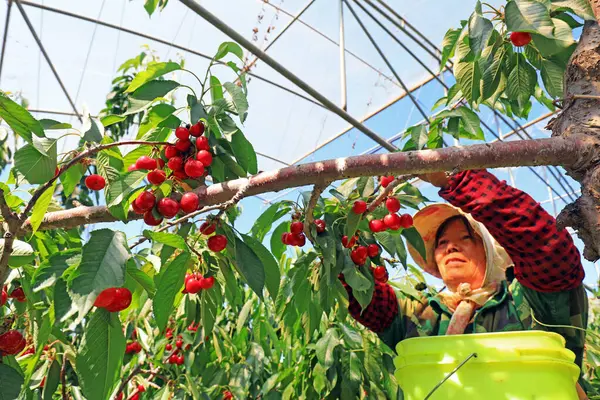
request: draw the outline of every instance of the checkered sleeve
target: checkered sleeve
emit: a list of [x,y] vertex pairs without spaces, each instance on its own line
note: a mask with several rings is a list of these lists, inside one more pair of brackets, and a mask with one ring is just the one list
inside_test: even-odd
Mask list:
[[486,170],[471,170],[456,174],[449,179],[449,184],[439,192],[440,196],[452,204],[471,214],[476,220],[484,224],[497,241],[507,250],[515,265],[515,275],[519,282],[525,286],[540,292],[555,292],[574,289],[580,285],[584,277],[584,272],[579,253],[566,229],[559,231],[554,218],[549,214],[529,195],[499,180]]
[[386,283],[375,282],[375,286],[371,303],[363,311],[361,306],[352,294],[352,288],[346,283],[342,273],[338,277],[347,291],[349,298],[349,303],[348,310],[352,317],[360,323],[371,330],[376,333],[380,333],[390,326],[399,311],[398,303],[396,295],[392,287]]

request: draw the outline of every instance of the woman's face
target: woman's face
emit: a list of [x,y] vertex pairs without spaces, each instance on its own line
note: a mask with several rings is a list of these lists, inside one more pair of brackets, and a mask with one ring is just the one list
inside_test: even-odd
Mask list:
[[441,233],[434,254],[436,263],[444,282],[450,290],[455,291],[460,283],[470,283],[472,289],[480,288],[483,284],[486,270],[486,258],[484,246],[482,240],[477,235],[471,236],[465,224],[462,220],[458,219],[452,221],[445,227],[445,231]]

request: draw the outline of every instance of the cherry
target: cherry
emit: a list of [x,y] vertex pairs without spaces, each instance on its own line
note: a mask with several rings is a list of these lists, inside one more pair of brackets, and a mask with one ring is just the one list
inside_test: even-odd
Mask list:
[[298,221],[295,221],[291,223],[290,228],[290,232],[293,234],[299,234],[303,232],[304,225],[302,222]]
[[398,199],[393,197],[390,197],[386,199],[386,203],[385,203],[387,210],[391,213],[395,213],[399,211],[401,206],[399,201]]
[[0,336],[0,351],[6,355],[15,355],[20,353],[25,348],[26,344],[26,340],[19,331],[15,330],[10,330]]
[[3,288],[0,295],[0,307],[7,303],[8,298],[8,295],[5,289],[6,288]]
[[107,288],[100,293],[96,299],[93,305],[99,308],[104,308],[111,304],[116,294],[117,290],[117,288]]
[[290,239],[290,241],[293,241],[293,244],[298,247],[303,247],[306,243],[306,236],[302,233],[298,234],[291,234]]
[[46,378],[45,375],[40,383],[40,386],[39,386],[42,390],[44,387],[46,382]]
[[182,365],[184,363],[185,359],[183,355],[179,355],[181,356],[178,356],[177,361],[177,365]]
[[225,249],[227,245],[228,242],[226,236],[222,235],[215,235],[208,239],[208,247],[211,251],[215,252],[219,252]]
[[532,39],[530,33],[526,32],[512,32],[510,35],[510,40],[514,46],[518,47],[522,47],[525,46],[530,43]]
[[140,209],[137,205],[135,201],[131,203],[131,204],[133,211],[137,214],[144,214],[145,212],[144,210]]
[[170,328],[166,328],[165,335],[167,339],[168,339],[172,338],[173,334],[173,330]]
[[371,258],[373,258],[379,255],[380,250],[378,245],[376,244],[369,244],[367,248],[368,252],[368,256]]
[[158,219],[153,215],[152,211],[147,211],[144,215],[143,219],[146,224],[150,226],[157,226],[161,224],[163,220],[162,218]]
[[210,166],[212,164],[213,158],[212,154],[209,151],[205,150],[199,150],[195,158],[199,161],[206,167]]
[[210,148],[209,143],[207,138],[203,136],[196,138],[196,147],[197,151],[206,150],[208,151]]
[[216,224],[207,221],[200,225],[200,233],[204,235],[210,235],[215,232],[216,228]]
[[16,287],[10,294],[10,298],[14,298],[16,301],[20,302],[24,302],[26,301],[26,297],[22,287]]
[[141,352],[142,348],[141,344],[138,342],[132,342],[131,345],[131,352],[136,353],[136,354],[140,352]]
[[183,345],[183,340],[179,339],[175,341],[177,342],[175,343],[177,348],[181,348]]
[[383,266],[377,266],[373,271],[374,278],[378,281],[381,282],[386,282],[387,280],[387,271],[385,267]]
[[123,400],[124,396],[124,393],[123,392],[119,392],[115,398],[115,400]]
[[163,183],[166,179],[166,173],[162,170],[157,169],[148,173],[147,178],[150,183],[157,186]]
[[138,392],[136,392],[128,399],[131,400],[139,400],[140,396]]
[[148,170],[153,170],[157,168],[158,165],[157,160],[147,156],[142,156],[140,157],[139,157],[135,164],[135,165],[137,169]]
[[352,210],[355,214],[362,214],[367,211],[367,206],[366,202],[361,200],[356,200],[353,205]]
[[205,278],[201,278],[200,281],[201,287],[206,290],[210,289],[214,286],[215,278],[212,276]]
[[175,176],[179,179],[181,180],[185,180],[189,178],[187,174],[183,171],[182,170],[178,171],[174,171],[173,174]]
[[156,198],[152,192],[148,191],[143,191],[145,192],[140,193],[136,199],[135,198],[134,202],[138,209],[145,212],[150,210],[154,207],[156,200]]
[[165,165],[165,161],[162,158],[158,158],[158,160],[157,158],[158,168],[162,169],[162,167],[163,169]]
[[101,176],[97,174],[93,174],[86,177],[85,182],[86,187],[91,190],[98,191],[96,190],[101,190],[105,187],[106,183],[105,179]]
[[184,127],[177,127],[175,131],[175,135],[178,139],[183,140],[189,140],[190,133],[189,130]]
[[167,145],[164,152],[165,156],[168,160],[174,157],[179,155],[179,151],[176,147],[172,145]]
[[383,220],[386,227],[392,230],[398,230],[402,225],[400,216],[394,213],[395,214],[389,214],[385,216]]
[[381,176],[379,179],[380,183],[383,188],[385,188],[394,180],[394,176]]
[[142,393],[146,391],[145,387],[141,384],[139,384],[137,388],[138,392]]
[[232,400],[234,398],[233,394],[229,391],[224,391],[223,394],[223,400]]
[[191,279],[190,279],[185,283],[185,287],[188,293],[195,294],[199,292],[202,288],[201,281],[197,279],[195,277]]
[[168,219],[172,218],[178,213],[180,208],[179,203],[171,198],[163,198],[158,201],[157,205],[157,209],[160,214],[164,217]]
[[366,262],[367,254],[368,256],[368,251],[367,247],[363,246],[358,246],[356,249],[352,250],[351,254],[351,258],[354,263],[358,265],[362,265]]
[[314,222],[314,225],[315,223],[317,233],[321,233],[325,231],[326,227],[326,224],[324,220],[320,219],[316,219]]
[[184,170],[189,177],[196,178],[200,177],[205,173],[204,164],[200,161],[192,159],[189,159],[185,164]]
[[375,220],[377,219],[369,221],[369,227],[371,231],[375,233],[377,232],[381,232],[386,230],[386,227],[383,221],[384,220]]
[[165,347],[165,348],[167,351],[171,351],[172,349],[172,345],[169,343],[167,343]]
[[351,248],[355,245],[356,241],[356,237],[352,237],[349,241],[347,236],[343,236],[342,239],[342,243],[343,247],[347,248]]
[[175,147],[181,152],[185,152],[188,151],[191,146],[191,141],[188,139],[184,139],[186,140],[179,140],[175,143]]
[[193,192],[186,192],[182,197],[180,201],[180,206],[182,211],[186,213],[190,213],[195,211],[198,209],[199,203],[199,199],[197,195]]
[[287,232],[283,232],[285,233],[282,233],[281,238],[282,243],[287,245],[291,245],[290,241],[290,237],[291,233]]
[[133,171],[138,170],[138,169],[135,164],[133,164],[128,167],[128,172],[132,172]]
[[177,354],[173,354],[168,358],[168,362],[172,364],[177,364],[178,360],[178,358]]
[[126,309],[130,306],[132,299],[132,294],[129,289],[125,288],[118,288],[113,299],[112,303],[105,307],[106,310],[110,312],[118,312],[122,311]]
[[411,215],[409,214],[403,214],[401,217],[401,224],[402,228],[409,228],[413,226],[413,219]]
[[200,121],[195,124],[191,126],[189,132],[191,136],[197,137],[202,136],[205,130],[205,128],[204,124]]
[[172,171],[178,171],[183,169],[183,159],[179,156],[174,156],[168,160],[167,165]]

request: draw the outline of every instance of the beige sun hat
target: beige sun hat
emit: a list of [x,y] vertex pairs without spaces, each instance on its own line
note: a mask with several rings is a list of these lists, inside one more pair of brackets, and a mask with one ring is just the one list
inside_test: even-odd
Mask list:
[[466,217],[474,231],[482,238],[486,255],[486,272],[485,283],[498,282],[505,280],[505,270],[514,264],[506,251],[493,237],[484,225],[477,221],[469,214],[451,205],[443,203],[436,203],[428,206],[417,212],[413,217],[414,226],[420,234],[424,241],[426,253],[426,261],[412,245],[408,244],[408,250],[414,260],[423,270],[436,277],[441,278],[434,256],[436,234],[439,228],[447,219],[457,215],[462,215]]

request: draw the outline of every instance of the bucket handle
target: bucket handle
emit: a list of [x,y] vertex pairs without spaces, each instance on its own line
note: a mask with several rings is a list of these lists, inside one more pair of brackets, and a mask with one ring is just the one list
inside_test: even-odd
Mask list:
[[477,353],[472,353],[464,360],[453,370],[432,389],[427,395],[424,399],[424,400],[428,400],[438,388],[463,366],[470,360],[473,358],[477,358]]

